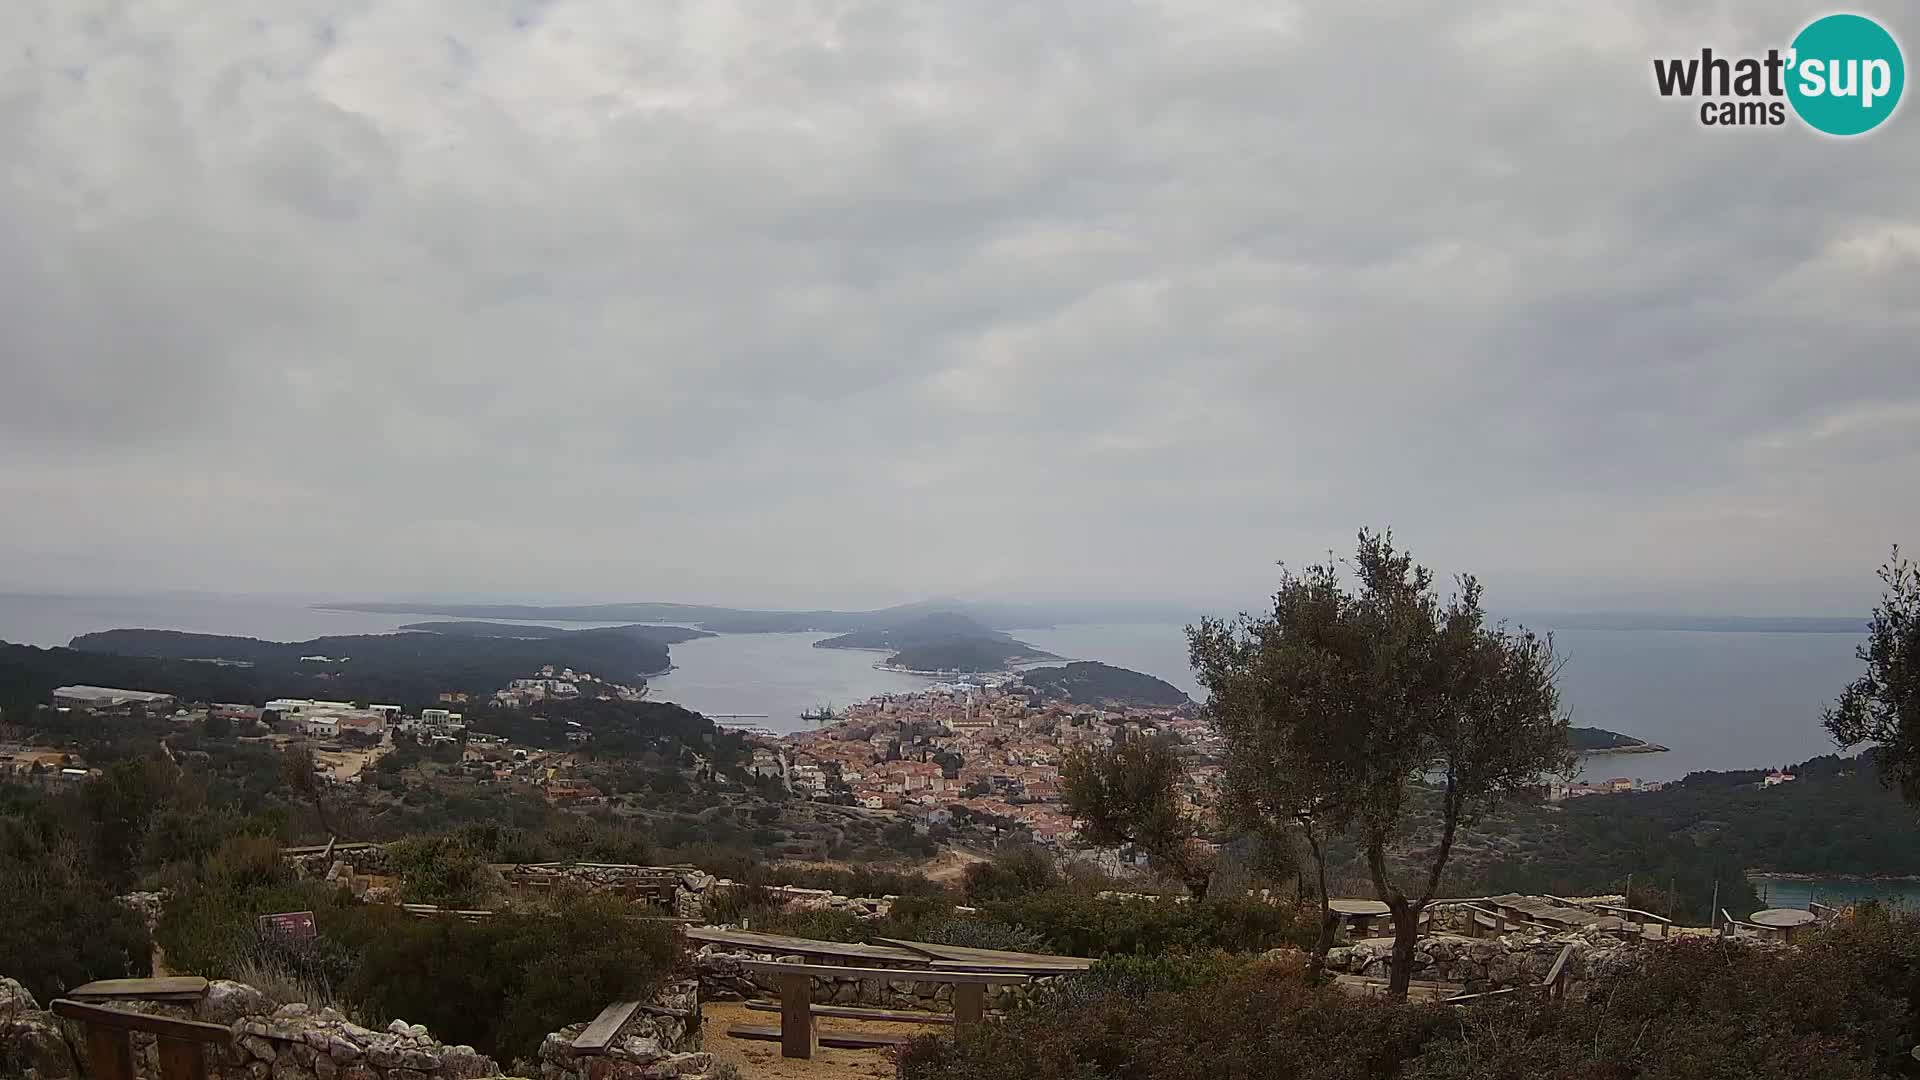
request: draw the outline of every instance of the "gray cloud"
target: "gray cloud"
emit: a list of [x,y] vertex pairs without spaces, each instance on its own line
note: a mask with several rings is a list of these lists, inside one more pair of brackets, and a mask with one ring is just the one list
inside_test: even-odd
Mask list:
[[1257,602],[1278,559],[1313,559],[1364,523],[1390,524],[1437,566],[1478,570],[1511,604],[1846,611],[1871,593],[1870,569],[1895,539],[1920,544],[1919,214],[1910,193],[1920,154],[1909,114],[1867,139],[1833,143],[1800,129],[1712,130],[1652,91],[1649,57],[1781,44],[1813,13],[1779,1],[1683,12],[1660,4],[1282,5],[1225,0],[1079,5],[884,3],[285,3],[31,0],[0,15],[0,40],[24,44],[0,70],[0,495],[15,512],[0,538],[0,586],[587,594],[765,603],[870,603],[945,591]]

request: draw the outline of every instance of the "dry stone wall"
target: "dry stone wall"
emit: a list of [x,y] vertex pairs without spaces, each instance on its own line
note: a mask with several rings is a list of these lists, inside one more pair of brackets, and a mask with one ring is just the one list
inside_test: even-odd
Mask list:
[[[276,1007],[256,989],[234,982],[214,981],[203,998],[192,1004],[135,1001],[115,1005],[128,1011],[220,1024],[235,1034],[230,1046],[213,1049],[208,1058],[208,1080],[477,1080],[504,1076],[498,1064],[468,1045],[449,1046],[433,1038],[424,1027],[397,1020],[379,1031],[355,1024],[337,1010],[296,1003]],[[577,1055],[570,1044],[588,1024],[580,1021],[548,1036],[538,1051],[540,1080],[699,1080],[711,1070],[711,1058],[700,1050],[698,981],[688,978],[672,984],[641,1009],[623,1026],[604,1055]],[[83,1029],[46,1012],[18,982],[0,976],[0,1076],[25,1080],[76,1080],[88,1076]],[[159,1080],[155,1037],[137,1032],[131,1034],[139,1080]]]
[[[1629,962],[1641,944],[1592,930],[1565,933],[1517,932],[1497,937],[1473,938],[1442,934],[1420,939],[1414,953],[1413,978],[1461,984],[1474,992],[1540,984],[1566,946],[1573,946],[1566,970],[1569,994],[1577,994],[1588,980]],[[1375,939],[1329,950],[1326,964],[1334,971],[1385,978],[1390,967],[1392,946],[1390,939]]]

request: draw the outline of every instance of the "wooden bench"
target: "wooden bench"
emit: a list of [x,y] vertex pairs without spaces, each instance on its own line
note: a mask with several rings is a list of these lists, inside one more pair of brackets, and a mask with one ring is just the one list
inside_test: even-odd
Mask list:
[[137,1080],[130,1035],[135,1030],[156,1036],[160,1080],[207,1080],[206,1045],[226,1046],[231,1041],[231,1031],[220,1025],[121,1011],[62,998],[51,1002],[51,1011],[57,1016],[80,1023],[85,1029],[91,1080]]
[[68,992],[67,998],[82,1002],[104,1002],[138,1000],[162,1002],[197,1002],[205,996],[209,983],[205,978],[194,976],[98,980],[87,983]]
[[858,1045],[893,1045],[902,1040],[889,1036],[823,1036],[815,1029],[812,978],[850,978],[941,983],[953,986],[953,1022],[957,1034],[981,1023],[985,1014],[985,987],[990,984],[1026,984],[1030,978],[1028,974],[850,967],[746,960],[741,967],[753,973],[775,976],[779,983],[781,1023],[778,1029],[735,1025],[728,1034],[744,1038],[777,1038],[782,1044],[782,1057],[809,1059],[818,1045],[849,1046],[848,1039],[882,1039],[878,1042],[863,1042]]
[[642,1002],[634,1000],[616,1002],[608,1006],[572,1041],[571,1046],[576,1053],[589,1056],[601,1055],[605,1052],[620,1029],[642,1007]]

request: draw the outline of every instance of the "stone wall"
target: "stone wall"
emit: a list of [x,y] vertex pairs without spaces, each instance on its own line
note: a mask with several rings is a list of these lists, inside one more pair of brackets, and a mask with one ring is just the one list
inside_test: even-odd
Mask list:
[[61,1022],[50,1013],[43,1011],[32,995],[17,981],[0,975],[0,1074],[27,1080],[73,1080],[80,1075],[80,1064]]
[[[494,868],[508,886],[526,889],[550,888],[560,884],[575,885],[594,892],[634,890],[671,881],[674,891],[672,906],[676,916],[705,922],[709,900],[749,886],[684,866],[660,867],[631,864],[581,863],[550,863],[546,864],[498,864]],[[302,849],[283,856],[299,875],[350,885],[355,896],[374,901],[393,900],[379,884],[368,890],[364,875],[386,876],[388,869],[384,848],[371,844],[339,845],[329,856],[315,849]],[[898,896],[850,897],[826,890],[784,885],[766,885],[760,889],[791,910],[826,910],[847,912],[862,918],[887,917]],[[972,908],[960,907],[958,913],[971,913]]]
[[[1566,933],[1516,932],[1496,937],[1470,938],[1445,933],[1419,939],[1414,956],[1413,979],[1459,983],[1474,992],[1538,984],[1549,972],[1564,947],[1573,946],[1566,970],[1569,994],[1577,994],[1590,978],[1631,960],[1641,943],[1593,930]],[[1333,971],[1385,978],[1391,963],[1391,940],[1377,939],[1331,949],[1326,962]]]
[[[811,979],[814,1004],[861,1005],[893,1009],[951,1013],[953,986],[914,976],[930,974],[903,967],[898,978],[886,979],[816,976]],[[779,999],[780,993],[774,976],[756,974],[743,967],[744,960],[818,963],[799,956],[724,950],[708,944],[695,953],[694,964],[703,1000]],[[1053,983],[1054,977],[1040,977],[1023,986],[987,986],[986,997],[988,1009],[1008,1011],[1026,1000],[1032,993]]]
[[[433,1038],[424,1027],[396,1020],[380,1031],[356,1025],[336,1010],[297,1003],[276,1007],[256,989],[237,983],[216,980],[196,1003],[122,1002],[116,1008],[222,1025],[234,1033],[232,1044],[209,1053],[209,1080],[474,1080],[504,1076],[497,1063],[468,1046],[449,1046]],[[700,1051],[698,982],[690,977],[670,985],[626,1022],[605,1055],[576,1056],[570,1043],[588,1024],[582,1020],[548,1036],[539,1050],[541,1080],[654,1080],[671,1077],[698,1080],[712,1067],[710,1057]],[[47,1013],[18,982],[0,976],[0,1075],[28,1080],[76,1080],[87,1075],[83,1028]],[[136,1032],[132,1036],[137,1075],[143,1080],[159,1080],[154,1036]]]

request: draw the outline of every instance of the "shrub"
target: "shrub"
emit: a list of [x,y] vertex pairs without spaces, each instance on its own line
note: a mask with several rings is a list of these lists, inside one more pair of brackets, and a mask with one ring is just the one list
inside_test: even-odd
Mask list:
[[1647,948],[1630,964],[1591,981],[1584,998],[1561,1002],[1530,996],[1459,1010],[1351,997],[1335,987],[1309,987],[1298,963],[1237,962],[1217,956],[1111,958],[997,1024],[978,1030],[961,1043],[939,1038],[919,1039],[902,1054],[902,1080],[1013,1080],[1034,1075],[1121,1080],[1197,1080],[1216,1077],[1286,1080],[1534,1080],[1685,1080],[1692,1077],[1839,1080],[1911,1074],[1912,994],[1920,974],[1920,923],[1871,913],[1791,951],[1712,940],[1679,940]]
[[447,835],[404,839],[388,846],[386,850],[389,868],[403,880],[403,894],[411,901],[456,907],[473,907],[481,904],[500,887],[500,881],[481,854],[458,835]]
[[359,958],[342,994],[364,1020],[379,1025],[397,1017],[424,1024],[445,1042],[471,1044],[501,1061],[532,1056],[545,1034],[571,1022],[590,1020],[611,1001],[649,996],[672,971],[674,944],[662,923],[631,919],[626,904],[610,896],[561,899],[546,913],[503,913],[483,921],[467,922],[451,918],[416,919],[383,907],[352,908],[322,933],[336,934]]
[[[1051,951],[1040,935],[1023,927],[1007,924],[996,919],[954,915],[949,915],[919,923],[910,936],[914,940],[960,947],[1042,953]],[[887,934],[883,936],[908,936]]]
[[1299,920],[1292,908],[1251,899],[1232,899],[1185,903],[1166,898],[1097,898],[1061,888],[982,906],[983,914],[1009,925],[1026,927],[1055,952],[1070,955],[1097,957],[1113,953],[1158,953],[1201,950],[1260,951],[1284,945],[1309,945],[1312,934],[1311,920]]
[[48,847],[45,838],[11,820],[0,819],[0,973],[16,978],[43,1003],[73,987],[95,979],[146,975],[150,970],[152,942],[142,918],[116,901],[107,887],[88,873],[81,853],[69,847]]
[[976,863],[967,867],[963,877],[963,889],[969,903],[978,904],[1000,900],[1013,900],[1026,895],[1055,888],[1063,882],[1052,856],[1027,845],[1002,854],[988,862]]

